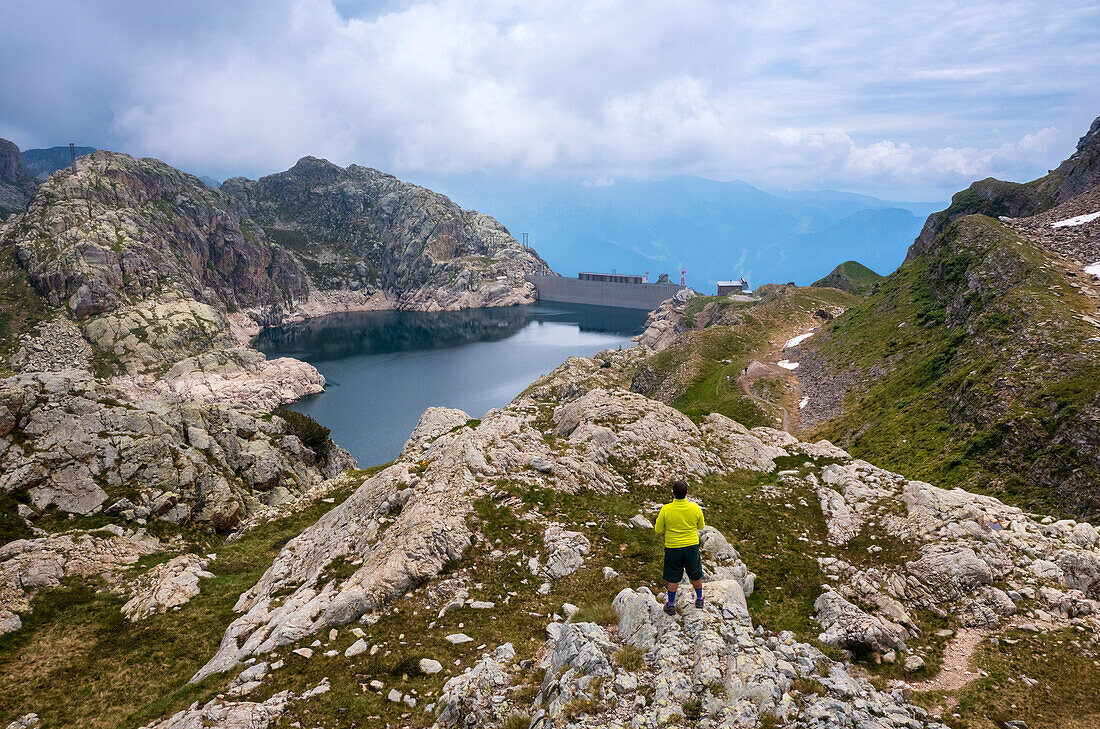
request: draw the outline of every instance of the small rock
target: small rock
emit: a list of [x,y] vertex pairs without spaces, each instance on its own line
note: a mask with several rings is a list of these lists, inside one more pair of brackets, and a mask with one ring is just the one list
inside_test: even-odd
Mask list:
[[549,473],[553,471],[553,466],[550,462],[538,457],[534,457],[529,463],[530,466],[537,471],[544,473]]
[[349,658],[365,652],[368,650],[368,644],[364,639],[360,638],[345,650],[344,655]]
[[570,619],[577,614],[581,610],[578,606],[569,603],[562,604],[562,611],[566,619]]
[[907,672],[917,672],[923,670],[925,667],[925,661],[920,656],[910,655],[905,659],[904,668]]
[[402,698],[402,693],[395,689],[391,689],[387,695],[387,699],[392,702],[397,703],[401,702]]
[[438,661],[428,658],[420,659],[419,666],[420,670],[426,674],[435,674],[442,671],[442,665]]
[[611,580],[617,578],[619,575],[619,573],[610,567],[604,566],[602,572],[603,576],[605,580]]
[[385,686],[382,682],[378,680],[371,680],[369,683],[370,687],[376,690],[380,690]]
[[291,652],[309,660],[313,655],[313,650],[309,648],[304,647],[302,648],[295,649]]
[[645,529],[653,529],[653,524],[644,516],[640,514],[637,514],[628,521],[634,527]]
[[453,634],[447,635],[445,639],[449,642],[456,645],[472,642],[475,640],[464,633]]

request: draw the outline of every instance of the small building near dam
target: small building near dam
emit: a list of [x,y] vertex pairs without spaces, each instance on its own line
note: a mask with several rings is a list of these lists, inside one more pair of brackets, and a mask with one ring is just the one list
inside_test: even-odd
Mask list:
[[666,276],[658,283],[648,283],[645,276],[629,274],[585,272],[574,278],[551,275],[528,275],[525,279],[535,285],[539,301],[570,303],[635,309],[654,310],[685,287],[668,281]]
[[745,278],[743,277],[736,281],[717,281],[717,296],[726,296],[732,294],[743,294],[750,293],[749,285]]

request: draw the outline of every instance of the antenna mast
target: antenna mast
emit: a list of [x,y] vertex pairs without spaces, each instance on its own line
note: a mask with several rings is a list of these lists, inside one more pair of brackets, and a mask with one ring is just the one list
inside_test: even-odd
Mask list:
[[70,167],[71,171],[75,174],[76,173],[75,162],[75,147],[73,143],[69,143],[70,159]]
[[681,280],[680,284],[682,288],[686,286],[685,279],[686,269],[682,267],[681,274]]

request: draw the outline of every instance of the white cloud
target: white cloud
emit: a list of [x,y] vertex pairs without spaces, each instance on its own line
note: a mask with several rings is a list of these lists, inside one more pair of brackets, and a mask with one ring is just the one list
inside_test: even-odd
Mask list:
[[205,0],[140,7],[69,5],[81,18],[81,33],[7,0],[0,4],[14,20],[0,30],[0,40],[40,50],[0,80],[0,98],[20,100],[20,106],[0,110],[0,129],[32,144],[86,142],[157,156],[198,171],[258,174],[284,168],[304,153],[367,164],[405,175],[483,173],[498,176],[580,176],[592,181],[685,173],[776,186],[953,190],[981,176],[1033,177],[1061,159],[1100,107],[1100,90],[1092,78],[1100,53],[1100,9],[1079,2],[975,2],[963,9],[943,0],[906,8],[868,1],[839,4],[691,1],[673,7],[657,0],[577,0],[561,3],[496,0],[434,0],[378,6],[309,0],[220,4]]

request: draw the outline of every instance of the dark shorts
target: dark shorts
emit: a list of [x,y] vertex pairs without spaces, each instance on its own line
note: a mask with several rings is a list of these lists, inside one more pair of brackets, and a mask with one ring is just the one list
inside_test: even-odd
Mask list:
[[699,544],[676,548],[665,547],[663,575],[666,583],[679,583],[685,570],[690,580],[698,580],[703,578],[703,572],[700,555]]

